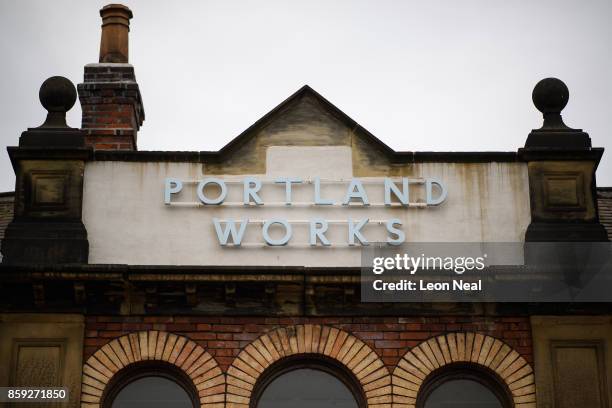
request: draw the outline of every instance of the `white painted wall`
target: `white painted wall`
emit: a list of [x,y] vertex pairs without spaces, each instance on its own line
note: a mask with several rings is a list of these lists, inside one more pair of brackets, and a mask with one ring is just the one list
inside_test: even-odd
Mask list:
[[[86,163],[85,177],[83,219],[88,232],[90,247],[89,263],[113,263],[161,265],[282,265],[305,266],[360,266],[361,247],[346,247],[347,228],[342,224],[331,224],[327,238],[339,246],[310,248],[308,244],[308,225],[294,225],[294,237],[287,247],[266,247],[261,236],[261,225],[249,225],[242,247],[221,247],[217,240],[212,221],[212,217],[263,220],[275,217],[297,220],[316,218],[339,220],[367,218],[374,220],[401,218],[408,242],[521,242],[530,219],[527,167],[522,163],[423,163],[414,165],[415,177],[435,177],[444,182],[448,190],[448,199],[441,206],[422,209],[405,208],[321,206],[291,207],[268,205],[284,200],[284,185],[265,184],[260,194],[267,205],[255,208],[216,206],[203,207],[163,205],[164,178],[171,177],[187,180],[197,180],[205,177],[200,163],[157,163],[99,161]],[[334,146],[330,147],[268,147],[266,174],[254,176],[267,180],[280,176],[296,176],[307,180],[319,175],[322,179],[344,180],[352,177],[351,151],[349,147]],[[362,179],[381,183],[365,184],[371,203],[383,203],[382,179]],[[324,184],[323,196],[340,201],[343,197],[348,183]],[[294,202],[313,201],[313,184],[294,186]],[[385,228],[377,224],[368,226],[363,230],[370,241],[384,241],[387,235]],[[186,184],[182,193],[172,199],[177,202],[196,202],[195,185]],[[242,184],[229,184],[228,202],[240,201],[242,197]],[[411,201],[424,200],[424,192],[418,186],[411,190]],[[215,176],[229,180],[243,179],[236,176]]]

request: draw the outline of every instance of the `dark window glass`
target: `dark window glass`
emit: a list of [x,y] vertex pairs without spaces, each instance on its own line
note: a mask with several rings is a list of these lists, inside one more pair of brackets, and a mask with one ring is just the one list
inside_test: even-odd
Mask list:
[[348,387],[341,380],[326,372],[308,368],[300,368],[283,374],[273,380],[264,390],[258,402],[257,408],[358,408],[357,402]]
[[147,376],[136,380],[128,384],[123,388],[119,392],[113,401],[112,408],[194,408],[191,399],[188,394],[182,387],[172,380],[163,377],[153,376]]
[[488,388],[484,385],[472,380],[458,379],[454,379],[443,383],[432,391],[425,402],[424,408],[503,408],[502,404],[495,394]]

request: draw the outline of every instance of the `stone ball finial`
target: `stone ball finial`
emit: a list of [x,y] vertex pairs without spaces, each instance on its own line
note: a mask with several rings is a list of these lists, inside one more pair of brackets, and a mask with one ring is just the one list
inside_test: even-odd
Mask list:
[[77,94],[74,84],[68,79],[61,76],[53,76],[44,81],[39,92],[39,98],[42,105],[48,112],[67,112],[75,105]]
[[569,91],[564,82],[556,78],[545,78],[538,82],[534,88],[532,94],[532,99],[535,106],[538,110],[544,114],[560,114],[561,112],[567,104],[569,97]]
[[39,98],[42,105],[48,112],[45,123],[40,127],[45,128],[62,128],[67,127],[66,120],[66,112],[70,110],[76,102],[77,94],[75,87],[69,79],[61,76],[53,76],[44,81],[39,92]]
[[529,135],[525,144],[525,149],[591,149],[591,144],[590,137],[580,129],[574,129],[569,127],[564,123],[561,112],[567,104],[569,99],[569,91],[564,82],[556,78],[545,78],[538,82],[534,88],[532,94],[532,100],[537,109],[542,113],[543,119],[542,127],[538,129],[533,129]]

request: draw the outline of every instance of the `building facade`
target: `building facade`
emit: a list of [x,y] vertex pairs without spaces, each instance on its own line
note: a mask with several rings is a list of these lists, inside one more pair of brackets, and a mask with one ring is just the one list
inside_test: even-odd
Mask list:
[[[103,21],[99,63],[85,65],[83,82],[75,88],[66,78],[52,77],[41,86],[40,100],[49,113],[43,125],[23,132],[16,147],[7,147],[17,177],[15,193],[0,196],[0,210],[5,222],[0,273],[0,387],[67,387],[70,401],[47,405],[90,408],[138,406],[134,400],[171,398],[166,406],[221,407],[323,406],[392,407],[607,407],[612,401],[612,306],[606,302],[363,302],[360,295],[363,248],[412,242],[607,242],[609,237],[612,199],[609,189],[596,189],[595,172],[604,149],[592,147],[587,133],[566,127],[560,116],[570,94],[561,80],[545,79],[534,88],[534,104],[543,113],[544,125],[528,134],[525,146],[511,152],[395,152],[307,85],[300,89],[219,151],[181,152],[137,151],[137,133],[146,116],[133,66],[128,63],[129,8],[111,4],[100,11]],[[77,100],[77,90],[83,113],[81,129],[68,128],[64,116]]]

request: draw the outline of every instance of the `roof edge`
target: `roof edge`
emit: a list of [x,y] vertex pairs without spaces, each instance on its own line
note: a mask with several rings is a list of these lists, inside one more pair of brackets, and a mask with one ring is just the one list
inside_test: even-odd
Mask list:
[[[394,163],[422,163],[426,162],[471,163],[506,162],[519,162],[523,161],[518,153],[509,151],[457,152],[435,152],[431,151],[413,152],[409,151],[397,152],[393,151],[392,157]],[[200,163],[211,162],[216,162],[222,159],[221,151],[143,151],[99,150],[94,152],[94,160],[99,161],[155,162],[196,162]]]

